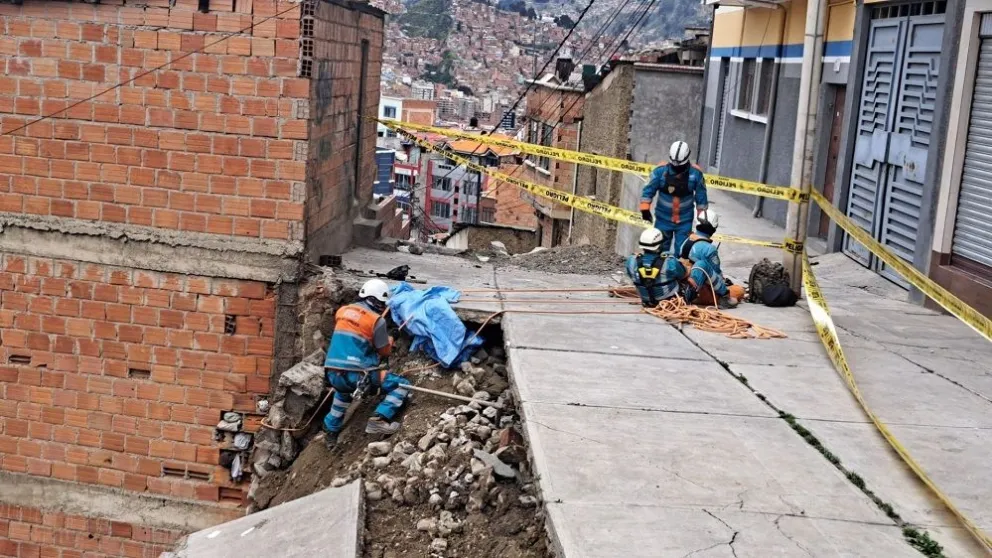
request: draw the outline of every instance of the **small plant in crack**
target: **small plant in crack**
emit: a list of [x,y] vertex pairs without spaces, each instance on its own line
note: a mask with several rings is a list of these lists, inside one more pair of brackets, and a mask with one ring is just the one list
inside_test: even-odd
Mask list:
[[866,490],[866,486],[865,482],[862,477],[856,473],[848,471],[846,475],[847,479],[853,484],[857,487],[862,490]]
[[748,380],[743,374],[740,374],[736,375],[737,378],[741,383],[745,385],[749,385]]
[[944,558],[943,549],[941,545],[932,539],[926,531],[921,532],[914,528],[908,526],[903,528],[903,535],[910,545],[926,556],[932,558]]

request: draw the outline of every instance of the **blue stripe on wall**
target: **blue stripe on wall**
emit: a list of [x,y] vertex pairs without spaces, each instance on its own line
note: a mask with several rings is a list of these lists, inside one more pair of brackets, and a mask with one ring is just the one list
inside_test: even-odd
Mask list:
[[[803,44],[788,44],[786,45],[774,45],[731,47],[712,47],[710,57],[768,58],[802,58]],[[850,56],[853,46],[852,41],[834,41],[825,43],[823,56]]]

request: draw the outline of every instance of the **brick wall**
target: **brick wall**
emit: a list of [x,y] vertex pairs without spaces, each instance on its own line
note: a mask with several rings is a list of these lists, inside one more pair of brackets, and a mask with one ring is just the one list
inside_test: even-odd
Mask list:
[[3,254],[0,267],[0,470],[185,498],[217,502],[222,497],[240,499],[240,488],[221,494],[218,487],[231,487],[228,471],[218,465],[220,447],[212,435],[223,410],[254,411],[254,395],[269,393],[276,296],[264,283],[168,274]]
[[[529,121],[538,121],[555,127],[551,139],[551,146],[577,151],[579,142],[579,124],[576,119],[582,117],[584,102],[583,92],[542,85],[538,85],[529,91],[527,97],[526,126],[530,126]],[[537,205],[543,216],[539,221],[541,232],[541,245],[548,247],[556,245],[567,236],[569,207],[552,202],[542,201]],[[526,165],[524,170],[519,176],[524,179],[539,184],[570,192],[572,191],[575,164],[552,159],[547,170],[530,165]],[[538,157],[528,156],[526,160],[538,164]]]
[[[0,136],[0,211],[121,223],[175,230],[270,239],[302,239],[304,161],[297,156],[297,145],[308,138],[307,122],[300,106],[310,97],[310,80],[298,78],[300,7],[273,0],[241,0],[235,13],[232,2],[212,2],[209,14],[196,11],[197,0],[178,0],[171,10],[166,0],[93,4],[27,0],[23,6],[0,4],[0,49],[6,68],[0,79],[0,130],[8,133],[41,116],[72,106],[64,115],[29,126],[11,136]],[[222,41],[227,33],[250,27],[254,21],[258,26]],[[111,91],[92,100],[84,100],[107,89]],[[115,84],[134,79],[124,87],[112,89]],[[162,71],[145,73],[167,63]]]
[[307,211],[307,249],[312,260],[316,261],[321,254],[341,253],[351,241],[352,221],[359,216],[359,208],[370,202],[376,170],[374,155],[377,133],[374,121],[360,119],[360,115],[377,116],[383,39],[383,14],[373,8],[326,2],[313,2],[305,17],[311,21],[304,24],[304,42],[312,42],[312,66]]
[[43,511],[33,508],[0,504],[0,556],[10,556],[24,558],[44,556],[67,558],[81,558],[85,556],[124,556],[132,558],[156,558],[184,534],[175,530],[155,529],[125,523],[94,519],[52,511]]

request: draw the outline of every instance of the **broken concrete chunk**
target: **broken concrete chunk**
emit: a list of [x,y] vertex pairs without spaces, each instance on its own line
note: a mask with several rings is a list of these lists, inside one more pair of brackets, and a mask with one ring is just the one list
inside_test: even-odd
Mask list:
[[374,442],[369,444],[367,449],[370,455],[374,457],[379,457],[388,455],[392,449],[392,445],[388,442],[383,441],[381,442]]
[[401,454],[404,456],[413,454],[416,450],[416,447],[411,443],[405,440],[398,442],[392,450],[394,454]]
[[473,383],[467,379],[460,382],[455,388],[458,393],[465,396],[470,396],[475,393],[475,388]]
[[433,552],[439,553],[447,551],[448,543],[446,539],[440,538],[436,538],[431,541],[429,550]]
[[433,447],[427,454],[427,458],[431,460],[436,460],[441,463],[445,462],[447,459],[447,444],[438,444]]
[[383,495],[382,488],[378,483],[370,482],[364,483],[366,494],[366,499],[373,501],[378,501],[382,499]]
[[349,479],[345,477],[335,477],[331,483],[331,487],[336,488],[346,485],[349,481]]
[[418,447],[421,451],[425,451],[429,450],[434,443],[438,436],[438,432],[432,428],[420,439],[418,443]]
[[499,416],[499,411],[494,407],[486,407],[482,412],[483,416],[492,420],[494,420]]
[[519,496],[518,500],[521,506],[526,507],[536,507],[538,504],[538,498],[529,495]]
[[[438,531],[443,535],[447,535],[454,532],[455,533],[461,532],[463,526],[463,522],[456,519],[451,511],[442,511],[437,523]],[[453,492],[451,493],[457,497],[457,493]]]
[[381,457],[376,457],[372,460],[372,464],[374,468],[381,469],[389,466],[392,462],[391,458],[387,456]]
[[433,533],[437,533],[437,523],[436,519],[432,518],[426,518],[419,520],[416,526],[417,530],[425,532]]
[[216,428],[221,431],[228,432],[237,433],[240,429],[240,422],[230,422],[222,420],[217,424]]
[[487,466],[492,468],[495,475],[504,478],[511,479],[516,477],[516,471],[511,467],[492,454],[477,449],[473,451],[473,455]]
[[443,499],[439,493],[434,493],[429,497],[428,504],[435,508],[440,508],[441,504],[443,503]]
[[223,412],[222,420],[227,422],[236,423],[241,422],[242,417],[239,413],[233,412]]

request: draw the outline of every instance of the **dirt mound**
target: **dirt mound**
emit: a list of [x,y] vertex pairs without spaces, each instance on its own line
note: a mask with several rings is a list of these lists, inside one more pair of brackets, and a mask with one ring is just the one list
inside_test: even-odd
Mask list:
[[526,269],[551,273],[596,275],[609,274],[622,270],[624,258],[612,252],[590,245],[582,246],[563,246],[531,253],[518,255],[509,259],[503,258],[500,263]]
[[[535,485],[529,480],[529,467],[508,382],[502,343],[497,328],[496,335],[488,335],[489,347],[455,373],[432,368],[406,375],[417,386],[486,399],[503,407],[499,409],[474,403],[452,406],[454,400],[416,392],[404,411],[402,431],[387,439],[365,434],[364,425],[379,398],[370,396],[363,398],[331,451],[313,427],[297,441],[304,448],[288,468],[257,479],[250,494],[253,509],[264,509],[361,477],[366,497],[364,556],[375,558],[408,558],[428,556],[495,558],[538,558],[551,556],[547,548],[543,513]],[[426,362],[418,355],[406,355],[392,361],[397,370],[421,368]]]

